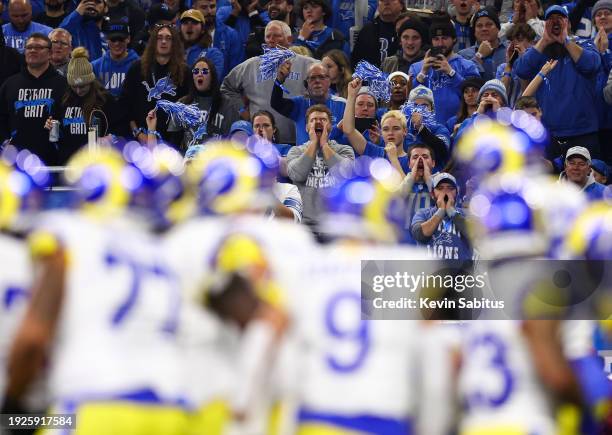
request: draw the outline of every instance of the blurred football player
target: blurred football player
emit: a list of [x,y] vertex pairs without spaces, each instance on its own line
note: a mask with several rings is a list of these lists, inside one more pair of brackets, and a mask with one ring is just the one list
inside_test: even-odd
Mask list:
[[8,354],[17,329],[25,313],[31,293],[30,293],[34,272],[25,240],[34,215],[41,211],[44,201],[43,189],[49,181],[49,175],[38,158],[26,151],[18,152],[13,148],[4,150],[3,157],[0,161],[0,397],[1,413],[16,413],[28,411],[44,411],[47,405],[43,384],[39,384],[37,391],[29,391],[22,403],[18,403],[12,399],[12,391],[8,392],[5,399],[7,381],[6,377]]
[[[470,210],[477,218],[471,232],[482,259],[490,260],[487,269],[493,290],[512,304],[506,312],[511,320],[477,320],[465,324],[459,390],[466,409],[461,419],[461,433],[557,434],[569,430],[576,431],[581,423],[580,433],[590,433],[586,427],[588,418],[567,419],[577,408],[592,404],[592,382],[596,382],[588,365],[593,352],[591,339],[595,322],[562,320],[569,312],[571,296],[558,287],[552,277],[554,263],[537,260],[558,258],[563,237],[585,206],[586,200],[578,190],[557,185],[547,177],[519,173],[501,174],[484,182],[471,198]],[[479,319],[494,319],[499,317],[482,312]],[[570,408],[559,404],[574,404]]]
[[298,342],[295,364],[296,392],[296,421],[298,434],[408,434],[416,432],[416,418],[422,393],[419,387],[422,382],[420,360],[423,344],[420,340],[425,329],[419,321],[404,322],[363,319],[362,280],[362,260],[423,260],[428,258],[426,250],[410,247],[395,247],[404,221],[404,203],[397,192],[401,180],[390,164],[384,159],[361,158],[356,161],[354,172],[339,175],[337,184],[322,191],[325,211],[321,230],[335,241],[329,245],[318,248],[306,258],[300,260],[303,264],[301,275],[302,286],[293,289],[288,304],[292,322],[289,334]]
[[[29,240],[39,274],[32,288],[32,297],[9,358],[8,400],[17,402],[47,358],[50,362],[50,390],[53,402],[52,413],[74,413],[77,434],[186,434],[180,345],[177,339],[181,299],[177,278],[160,253],[158,239],[147,230],[148,213],[141,217],[137,212],[143,205],[139,194],[159,173],[150,159],[141,160],[140,165],[126,163],[122,155],[111,149],[95,151],[81,150],[70,160],[67,181],[74,189],[80,208],[47,214]],[[182,159],[176,156],[177,169],[182,167]],[[143,156],[151,151],[142,147]]]
[[[282,285],[292,280],[294,275],[287,259],[302,257],[301,251],[312,243],[310,234],[302,227],[285,220],[268,220],[263,212],[276,203],[273,192],[278,168],[279,155],[272,145],[258,141],[250,141],[246,145],[235,142],[210,143],[190,159],[186,172],[188,189],[193,196],[194,217],[174,227],[165,237],[165,250],[181,280],[181,287],[187,296],[206,309],[195,316],[204,322],[204,317],[222,319],[216,334],[229,335],[234,340],[226,339],[224,344],[211,333],[206,338],[201,330],[199,342],[205,345],[191,348],[194,360],[209,361],[205,372],[194,363],[189,373],[200,372],[195,378],[203,378],[204,384],[193,385],[192,395],[198,398],[200,411],[192,421],[194,425],[209,434],[220,433],[229,423],[230,416],[241,429],[257,424],[258,415],[267,415],[265,404],[261,412],[253,410],[266,402],[264,388],[278,341],[286,327],[286,315],[281,307],[286,296]],[[227,374],[228,366],[235,384],[212,389],[208,380],[211,372]]]

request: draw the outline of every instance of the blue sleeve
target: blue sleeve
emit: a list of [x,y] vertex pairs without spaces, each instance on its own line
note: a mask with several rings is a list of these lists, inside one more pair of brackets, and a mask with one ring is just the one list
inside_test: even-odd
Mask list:
[[212,61],[215,66],[217,73],[218,78],[218,82],[221,83],[224,77],[226,72],[224,68],[224,58],[223,53],[218,49],[213,47],[209,47],[206,52],[206,57]]
[[596,74],[599,69],[601,65],[601,58],[599,53],[591,46],[582,46],[583,50],[582,54],[576,63],[576,69],[581,73],[587,75],[591,75]]
[[216,13],[216,19],[221,21],[221,22],[225,23],[225,22],[231,13],[232,8],[230,7],[232,6],[221,6],[223,7],[218,7]]
[[421,209],[417,211],[413,217],[411,224],[411,229],[415,224],[420,224],[425,222],[431,218],[431,210],[428,208],[424,208],[426,209]]
[[458,130],[455,139],[455,143],[457,143],[460,139],[461,135],[471,126],[477,113],[475,113],[475,114],[463,121]]
[[64,19],[61,23],[59,27],[63,28],[70,32],[74,38],[78,29],[83,23],[83,17],[75,10],[67,16]]
[[370,22],[374,19],[374,15],[377,9],[378,5],[378,4],[377,0],[368,0],[368,12],[366,22]]
[[304,119],[305,114],[309,106],[309,102],[305,98],[300,96],[290,98],[291,101],[293,101],[293,107],[288,116],[291,119],[297,122],[300,119]]
[[506,63],[501,63],[497,68],[495,76],[496,79],[501,80],[503,76],[504,68],[505,70]]
[[376,145],[371,142],[367,141],[366,144],[363,155],[375,158],[386,158],[386,154],[384,148]]
[[[420,73],[420,70],[422,66],[422,62],[418,62],[413,64],[409,67],[409,74],[412,78],[412,86],[413,88],[418,86],[421,84],[416,80],[416,76]],[[417,65],[419,69],[417,71]]]
[[532,80],[539,71],[548,58],[533,47],[530,47],[521,57],[520,55],[514,64],[513,68],[518,77],[524,80]]
[[236,31],[232,29],[228,29],[232,32],[228,32],[229,40],[229,52],[230,56],[229,63],[229,67],[228,71],[231,71],[234,67],[242,62],[244,55],[243,51],[243,46],[240,42]]
[[[465,60],[467,61],[461,63],[461,70],[454,77],[455,81],[462,81],[467,78],[472,77],[480,77],[479,67],[474,62],[470,60]],[[457,77],[461,73],[461,78]]]
[[100,71],[102,60],[102,58],[99,58],[92,62],[91,62],[94,74],[99,80],[100,77]]

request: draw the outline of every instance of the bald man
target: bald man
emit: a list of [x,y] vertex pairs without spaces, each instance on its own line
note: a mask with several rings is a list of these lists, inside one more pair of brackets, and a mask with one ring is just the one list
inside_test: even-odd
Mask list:
[[32,21],[32,7],[29,0],[10,0],[8,8],[10,22],[2,26],[4,36],[6,45],[16,49],[19,53],[23,54],[26,40],[32,33],[41,33],[47,35],[53,30],[49,27]]

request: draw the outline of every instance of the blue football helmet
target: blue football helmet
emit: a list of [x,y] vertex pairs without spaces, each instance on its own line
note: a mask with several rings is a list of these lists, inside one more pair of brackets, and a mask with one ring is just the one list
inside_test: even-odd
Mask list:
[[28,229],[29,225],[34,214],[42,210],[45,205],[45,189],[49,186],[50,180],[49,172],[40,159],[35,155],[26,150],[19,151],[10,146],[4,149],[0,161],[0,228],[19,231]]
[[568,229],[586,205],[586,199],[582,193],[572,185],[564,183],[557,183],[551,177],[520,174],[504,175],[484,182],[471,198],[469,208],[473,219],[470,219],[470,235],[475,247],[484,260],[490,260],[523,257],[540,257],[557,258],[559,249]]
[[279,154],[273,145],[263,141],[250,141],[245,145],[231,141],[220,141],[216,142],[208,142],[202,151],[193,156],[189,161],[186,173],[188,186],[193,190],[196,203],[195,209],[198,214],[207,215],[222,215],[246,212],[252,210],[263,210],[274,204],[273,188],[278,171],[279,163]]
[[524,111],[500,111],[497,122],[485,117],[478,117],[468,131],[462,135],[454,151],[454,156],[465,179],[473,177],[479,180],[495,175],[509,174],[521,172],[528,172],[543,173],[544,153],[547,137],[546,130],[539,121]]
[[322,220],[321,231],[332,236],[340,236],[375,240],[383,242],[396,242],[405,219],[405,203],[397,192],[402,179],[386,159],[371,159],[366,156],[356,159],[354,169],[341,168],[334,172],[334,185],[321,189],[321,196],[323,200],[325,212]]

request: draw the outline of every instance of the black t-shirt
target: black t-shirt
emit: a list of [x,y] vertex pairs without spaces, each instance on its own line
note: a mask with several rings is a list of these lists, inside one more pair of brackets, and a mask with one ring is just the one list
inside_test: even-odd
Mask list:
[[49,17],[43,12],[35,17],[33,21],[37,22],[44,25],[48,26],[54,29],[59,27],[61,23],[69,13],[65,13],[60,16],[56,17]]

